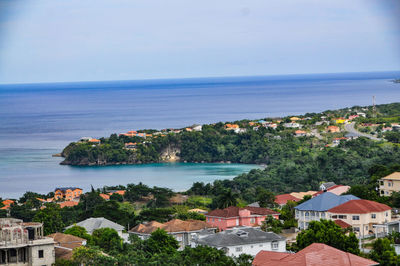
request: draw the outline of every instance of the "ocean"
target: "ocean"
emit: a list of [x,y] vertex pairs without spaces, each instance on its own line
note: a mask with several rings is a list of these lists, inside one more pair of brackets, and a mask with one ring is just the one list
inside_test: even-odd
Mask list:
[[160,129],[165,128],[180,128],[185,126],[223,121],[233,121],[246,118],[255,119],[300,114],[361,105],[371,105],[374,95],[378,104],[400,101],[400,85],[389,81],[400,76],[400,72],[376,72],[374,73],[353,73],[251,77],[207,78],[163,80],[87,82],[42,84],[16,84],[0,85],[0,197],[19,197],[26,191],[46,193],[60,186],[79,186],[86,190],[92,185],[97,188],[105,185],[135,183],[142,182],[149,185],[165,186],[178,191],[189,188],[194,181],[210,182],[216,179],[231,178],[258,166],[255,165],[225,164],[192,164],[186,163],[93,167],[75,167],[58,165],[62,158],[50,157],[59,152],[69,143],[83,137],[92,137],[96,138],[126,131],[148,128]]

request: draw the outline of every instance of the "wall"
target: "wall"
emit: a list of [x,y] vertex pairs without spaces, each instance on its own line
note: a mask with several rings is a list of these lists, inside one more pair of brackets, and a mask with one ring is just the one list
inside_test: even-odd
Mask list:
[[[29,254],[32,262],[32,266],[40,266],[45,265],[49,266],[55,263],[55,253],[54,244],[45,244],[41,245],[35,245],[30,247]],[[43,250],[44,254],[43,258],[39,258],[39,250]]]
[[[228,251],[227,255],[231,256],[235,256],[237,257],[241,254],[248,254],[254,256],[259,252],[262,250],[268,251],[285,252],[286,252],[286,241],[278,241],[278,249],[276,249],[272,250],[271,243],[272,242],[259,243],[237,246],[232,246],[228,247]],[[236,251],[236,249],[241,247],[243,249],[240,251]]]
[[[379,190],[384,192],[385,193],[380,195],[390,196],[391,195],[393,191],[399,192],[400,190],[400,181],[398,180],[389,180],[381,179],[379,182]],[[381,182],[382,180],[384,184],[382,185],[381,186]],[[393,186],[389,186],[389,183],[393,184],[391,185]]]

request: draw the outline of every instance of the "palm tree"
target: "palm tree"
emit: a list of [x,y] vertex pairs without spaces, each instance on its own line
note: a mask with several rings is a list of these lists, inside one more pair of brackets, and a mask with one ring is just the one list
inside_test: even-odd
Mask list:
[[237,199],[239,194],[233,193],[231,189],[226,189],[222,194],[218,196],[217,201],[218,199],[217,205],[218,203],[218,208],[222,208],[220,209],[226,208],[232,206],[236,206],[238,203]]

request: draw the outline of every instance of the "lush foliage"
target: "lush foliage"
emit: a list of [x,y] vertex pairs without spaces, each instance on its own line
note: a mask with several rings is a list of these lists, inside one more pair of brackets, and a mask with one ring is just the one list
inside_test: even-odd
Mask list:
[[386,238],[380,238],[376,240],[373,243],[372,251],[370,252],[369,257],[373,260],[377,262],[381,265],[393,266],[398,265],[400,264],[400,256],[397,255],[393,246],[393,242],[390,240]]
[[307,229],[299,233],[296,239],[296,243],[293,249],[297,251],[302,249],[308,246],[313,243],[323,243],[341,250],[355,254],[359,254],[360,253],[358,240],[354,233],[350,232],[347,236],[344,231],[337,225],[331,220],[322,220],[320,221],[310,221],[308,229]]

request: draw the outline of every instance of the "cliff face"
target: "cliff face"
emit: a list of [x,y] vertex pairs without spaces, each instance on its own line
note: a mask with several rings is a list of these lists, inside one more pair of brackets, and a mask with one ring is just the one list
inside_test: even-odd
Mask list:
[[169,145],[162,151],[160,155],[161,161],[166,162],[175,162],[180,161],[180,156],[179,156],[181,149],[176,145],[170,144],[172,145]]

